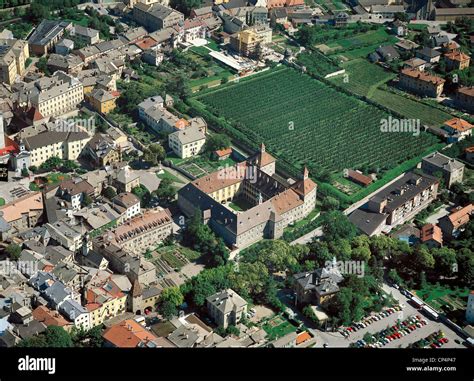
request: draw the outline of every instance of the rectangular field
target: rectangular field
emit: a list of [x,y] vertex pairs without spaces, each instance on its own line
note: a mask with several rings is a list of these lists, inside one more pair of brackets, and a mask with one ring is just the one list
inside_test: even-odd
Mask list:
[[385,70],[381,67],[370,63],[364,59],[355,59],[357,60],[350,61],[342,65],[346,71],[345,75],[334,77],[330,79],[334,83],[356,94],[370,98],[377,87],[393,79],[396,75],[395,73]]
[[388,118],[389,114],[377,107],[339,91],[317,80],[287,67],[243,81],[238,84],[232,84],[204,94],[195,98],[211,112],[224,118],[236,129],[249,138],[254,144],[254,149],[262,142],[266,143],[268,152],[300,171],[306,164],[315,176],[324,171],[339,172],[346,168],[358,168],[365,165],[383,170],[392,168],[424,152],[437,142],[437,138],[425,132],[416,137],[409,133],[385,133],[380,130],[381,121]]

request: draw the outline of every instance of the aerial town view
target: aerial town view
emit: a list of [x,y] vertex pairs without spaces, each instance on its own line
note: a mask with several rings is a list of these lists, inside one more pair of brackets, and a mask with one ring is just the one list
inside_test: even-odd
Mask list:
[[[39,357],[65,356],[62,372],[77,349],[98,356],[114,348],[135,348],[121,353],[139,352],[146,358],[183,349],[232,348],[242,356],[253,353],[285,353],[301,360],[333,352],[342,358],[366,354],[385,357],[411,353],[399,377],[419,377],[421,372],[460,381],[458,356],[471,355],[474,344],[474,117],[474,2],[468,0],[95,0],[0,0],[0,358],[15,352],[14,371],[34,377],[56,373],[54,362]],[[423,358],[432,359],[427,369]]]

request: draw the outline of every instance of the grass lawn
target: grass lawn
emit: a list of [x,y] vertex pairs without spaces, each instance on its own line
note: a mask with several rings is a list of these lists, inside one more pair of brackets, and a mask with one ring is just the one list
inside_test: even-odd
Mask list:
[[5,200],[4,199],[0,197],[0,206],[6,205],[5,204]]
[[452,288],[442,285],[438,284],[429,284],[424,288],[416,291],[417,296],[418,296],[438,310],[441,311],[450,312],[458,310],[464,310],[467,304],[467,300],[469,292],[469,288]]
[[53,172],[55,173],[50,173],[50,174],[46,176],[48,184],[56,184],[62,181],[70,179],[72,177],[68,174],[60,173]]
[[243,211],[247,210],[253,206],[252,204],[251,204],[247,201],[241,198],[237,198],[228,204],[228,206],[236,211]]
[[267,339],[271,341],[275,340],[284,336],[292,332],[296,331],[296,327],[283,318],[279,315],[277,315],[265,323],[264,323],[262,327],[267,334]]
[[197,177],[201,177],[220,168],[227,166],[232,166],[236,163],[233,159],[229,158],[225,160],[217,161],[212,160],[205,154],[203,155],[197,156],[185,159],[178,158],[177,156],[171,155],[167,157],[174,165],[178,166],[186,171],[192,175]]
[[408,29],[416,31],[421,31],[426,30],[428,25],[426,24],[422,24],[416,23],[418,24],[411,23],[409,24],[408,25]]
[[168,171],[164,169],[163,168],[164,173],[158,174],[157,172],[157,177],[161,179],[168,179],[174,182],[181,183],[183,183],[183,181],[179,178]]
[[181,268],[189,261],[193,261],[198,259],[201,255],[201,253],[195,251],[177,244],[173,244],[173,245],[161,247],[156,250],[160,255],[162,259],[168,263],[171,267],[176,268]]

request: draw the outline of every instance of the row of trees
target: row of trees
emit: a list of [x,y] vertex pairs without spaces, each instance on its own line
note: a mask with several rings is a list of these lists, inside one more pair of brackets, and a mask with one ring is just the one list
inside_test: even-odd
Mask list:
[[102,326],[97,326],[87,331],[80,329],[73,328],[70,333],[62,327],[58,326],[48,326],[44,332],[27,339],[22,340],[17,346],[22,347],[49,348],[85,347],[101,347],[103,343],[102,332]]

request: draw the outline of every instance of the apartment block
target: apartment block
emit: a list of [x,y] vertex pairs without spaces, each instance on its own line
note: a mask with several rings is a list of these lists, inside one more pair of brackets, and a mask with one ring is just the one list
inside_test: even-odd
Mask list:
[[13,39],[0,39],[0,81],[10,85],[14,83],[18,76],[24,75],[25,70],[25,63],[29,56],[29,50],[27,42],[25,41]]

